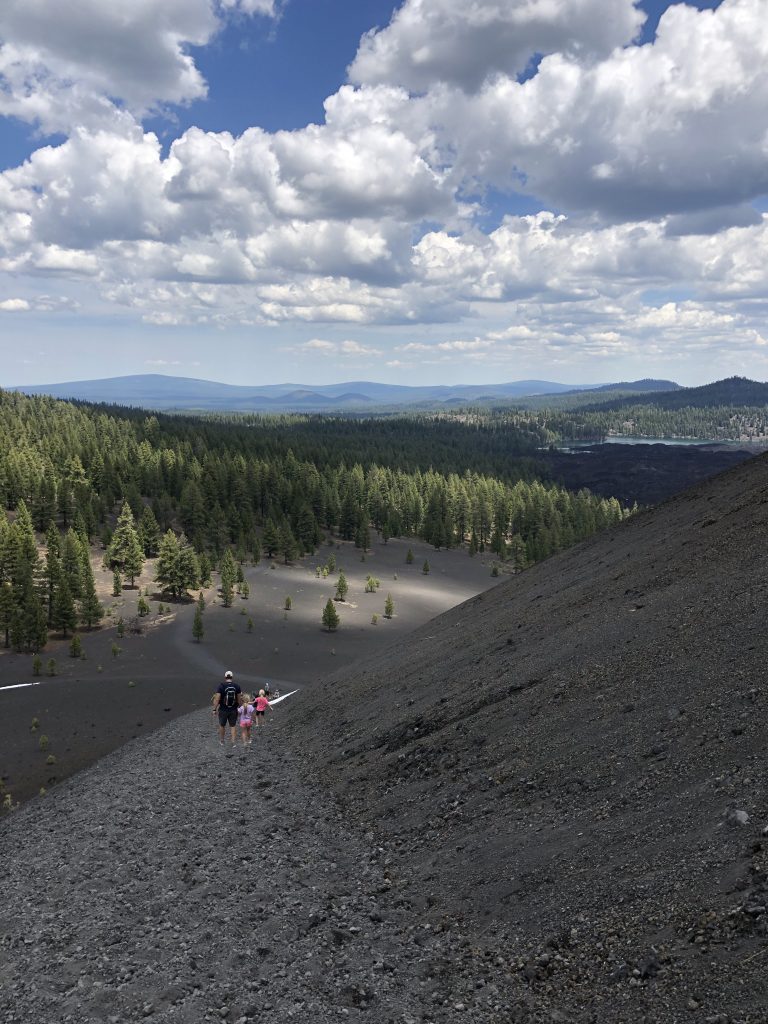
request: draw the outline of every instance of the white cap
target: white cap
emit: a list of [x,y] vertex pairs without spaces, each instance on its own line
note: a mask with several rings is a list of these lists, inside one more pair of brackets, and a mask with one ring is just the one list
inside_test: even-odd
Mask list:
[[233,678],[233,674],[230,670],[226,671],[224,675],[225,679],[229,679]]

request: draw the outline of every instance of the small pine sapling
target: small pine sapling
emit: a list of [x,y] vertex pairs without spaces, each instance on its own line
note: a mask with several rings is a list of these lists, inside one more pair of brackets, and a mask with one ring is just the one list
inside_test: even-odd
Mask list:
[[322,622],[325,628],[330,632],[336,631],[340,623],[340,618],[332,600],[329,598],[324,608],[322,615]]
[[336,589],[336,600],[344,602],[349,588],[346,578],[343,572],[340,572]]

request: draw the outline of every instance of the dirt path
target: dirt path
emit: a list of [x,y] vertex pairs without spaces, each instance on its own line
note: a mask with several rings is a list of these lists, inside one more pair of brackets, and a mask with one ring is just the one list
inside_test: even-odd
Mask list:
[[[34,801],[5,820],[0,831],[0,859],[6,870],[0,931],[0,1018],[6,1024],[152,1021],[185,1024],[216,1021],[325,1022],[359,1016],[369,1022],[447,1020],[459,999],[451,982],[425,982],[460,953],[461,936],[420,928],[389,869],[389,856],[346,821],[322,785],[302,782],[284,742],[286,725],[277,712],[249,751],[219,747],[210,713],[201,710],[109,756],[52,792],[43,805]],[[34,872],[27,858],[18,856],[18,849],[35,850]]]

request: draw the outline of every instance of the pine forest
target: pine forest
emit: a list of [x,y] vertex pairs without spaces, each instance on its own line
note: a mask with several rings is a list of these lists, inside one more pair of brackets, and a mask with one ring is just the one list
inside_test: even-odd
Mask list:
[[598,498],[584,489],[575,494],[542,479],[535,455],[547,436],[533,417],[494,422],[486,417],[429,415],[380,417],[154,415],[141,410],[90,405],[0,391],[0,495],[6,514],[0,517],[0,626],[5,646],[34,651],[44,646],[50,629],[64,635],[98,624],[102,613],[94,588],[90,546],[98,542],[118,588],[138,576],[146,558],[157,557],[156,578],[169,597],[180,598],[218,567],[229,577],[237,563],[274,556],[289,561],[314,551],[327,534],[353,542],[364,551],[376,539],[414,536],[438,548],[464,546],[470,555],[487,549],[521,569],[630,514],[616,499]]

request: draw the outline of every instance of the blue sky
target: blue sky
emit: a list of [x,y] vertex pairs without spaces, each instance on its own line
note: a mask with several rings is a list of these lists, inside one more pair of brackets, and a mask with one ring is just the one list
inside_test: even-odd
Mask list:
[[126,0],[117,13],[102,0],[75,0],[65,8],[51,0],[7,0],[0,19],[0,386],[151,372],[247,383],[319,383],[368,378],[403,383],[483,382],[527,378],[591,382],[658,376],[693,385],[735,373],[768,378],[766,220],[768,185],[768,32],[762,0],[672,4],[626,0],[485,0],[472,6],[457,0]]

